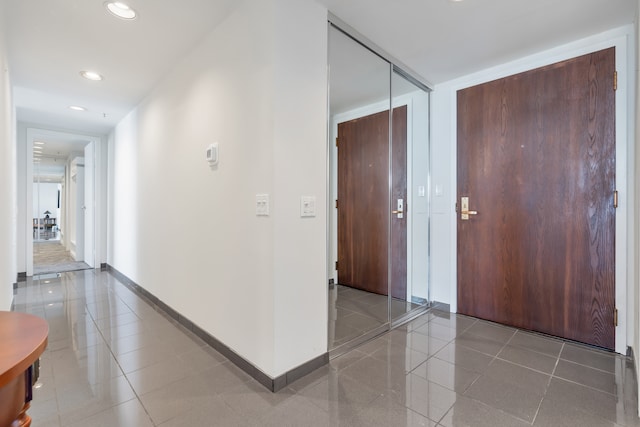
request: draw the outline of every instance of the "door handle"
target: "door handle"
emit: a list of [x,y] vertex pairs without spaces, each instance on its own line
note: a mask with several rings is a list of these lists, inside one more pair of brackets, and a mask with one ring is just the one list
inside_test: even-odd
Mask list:
[[469,210],[469,198],[467,197],[462,197],[461,200],[461,210],[460,212],[461,216],[461,220],[469,220],[469,215],[477,215],[478,213],[477,211],[473,210]]
[[392,214],[397,215],[397,218],[403,219],[404,205],[404,200],[402,199],[397,199],[397,206],[396,210],[394,210],[393,209]]

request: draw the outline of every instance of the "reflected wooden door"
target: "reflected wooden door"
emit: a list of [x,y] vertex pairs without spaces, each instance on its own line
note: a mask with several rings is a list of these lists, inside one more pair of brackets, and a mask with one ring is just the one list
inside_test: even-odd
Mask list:
[[[344,285],[384,295],[388,295],[388,264],[389,214],[389,110],[341,123],[338,127],[338,283]],[[394,126],[394,174],[392,193],[394,200],[401,198],[406,202],[406,106],[394,108],[393,120]],[[406,300],[406,216],[400,220],[394,216],[392,220],[392,296]]]
[[614,81],[615,52],[613,48],[459,91],[457,97],[458,125],[458,207],[462,197],[469,197],[469,210],[479,212],[465,220],[457,213],[458,233],[458,309],[461,313],[607,348],[614,349],[615,275],[614,264],[615,210],[613,203],[615,184],[615,102]]

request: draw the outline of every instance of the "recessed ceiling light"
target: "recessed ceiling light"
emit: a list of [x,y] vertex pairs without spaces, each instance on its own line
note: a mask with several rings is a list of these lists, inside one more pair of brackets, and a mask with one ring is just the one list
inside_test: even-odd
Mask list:
[[82,70],[80,73],[81,76],[89,80],[96,81],[100,81],[104,79],[104,77],[98,73],[93,71]]
[[87,109],[85,107],[73,105],[68,107],[71,108],[69,109],[76,111],[87,111]]
[[115,3],[110,1],[105,3],[105,6],[109,12],[119,18],[127,20],[134,20],[137,16],[137,12],[125,3],[116,1]]
[[37,145],[44,145],[45,143],[41,141],[35,141],[34,144]]

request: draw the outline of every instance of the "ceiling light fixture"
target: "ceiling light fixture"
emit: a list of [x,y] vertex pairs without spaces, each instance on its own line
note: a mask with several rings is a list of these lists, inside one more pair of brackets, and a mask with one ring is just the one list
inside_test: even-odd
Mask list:
[[87,111],[87,109],[85,107],[73,105],[68,107],[71,108],[69,109],[76,111]]
[[93,71],[90,71],[84,70],[80,72],[80,75],[86,79],[94,81],[100,81],[104,79],[104,77],[98,73]]
[[43,145],[46,143],[39,141],[35,141],[34,144],[37,145]]
[[110,13],[119,18],[126,20],[134,20],[137,16],[137,12],[125,3],[117,1],[115,2],[110,1],[105,3],[105,6]]

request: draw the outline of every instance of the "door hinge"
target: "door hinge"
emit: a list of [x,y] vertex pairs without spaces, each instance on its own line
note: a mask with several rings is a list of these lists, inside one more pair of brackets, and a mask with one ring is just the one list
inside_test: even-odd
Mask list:
[[456,201],[455,206],[455,211],[457,214],[458,210],[458,204]]
[[335,270],[338,270],[338,261],[335,261]]
[[338,201],[336,198],[335,203],[335,207],[337,210],[338,206]]
[[614,309],[614,326],[618,327],[618,309]]
[[618,208],[618,191],[616,190],[614,191],[613,200],[613,206],[614,208]]
[[336,136],[335,143],[336,147],[338,147],[338,142],[339,138],[337,137]]
[[616,91],[618,86],[618,75],[617,71],[614,71],[613,86],[614,91]]

